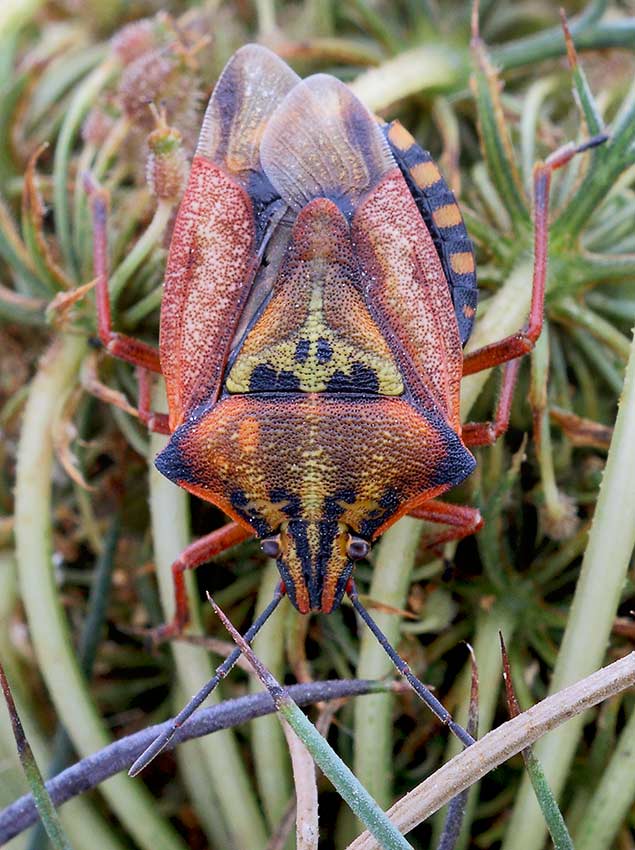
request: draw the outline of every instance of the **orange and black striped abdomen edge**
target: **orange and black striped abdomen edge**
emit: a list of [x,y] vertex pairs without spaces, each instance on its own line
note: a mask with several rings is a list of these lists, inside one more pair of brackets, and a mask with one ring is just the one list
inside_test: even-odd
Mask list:
[[443,267],[451,293],[461,341],[464,346],[470,335],[475,316],[478,293],[473,247],[465,227],[461,213],[453,193],[440,173],[431,155],[417,144],[412,136],[397,120],[382,127],[391,150],[432,238]]

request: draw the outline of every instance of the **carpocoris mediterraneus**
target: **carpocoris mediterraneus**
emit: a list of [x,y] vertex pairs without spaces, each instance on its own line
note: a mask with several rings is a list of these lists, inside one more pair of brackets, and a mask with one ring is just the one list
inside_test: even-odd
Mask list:
[[[248,44],[231,57],[212,94],[172,236],[161,313],[160,351],[112,331],[108,293],[104,192],[92,189],[100,339],[109,352],[141,367],[139,415],[153,429],[171,435],[155,464],[176,484],[221,508],[234,521],[191,545],[173,566],[177,614],[161,631],[162,638],[180,633],[188,619],[183,573],[249,536],[258,535],[266,554],[276,559],[282,580],[275,598],[246,634],[250,640],[285,594],[300,612],[332,612],[346,594],[415,690],[466,745],[473,741],[417,679],[387,642],[358,598],[352,577],[355,561],[366,557],[374,540],[406,513],[447,526],[433,539],[436,545],[474,533],[483,523],[477,509],[441,502],[438,497],[470,475],[476,463],[468,448],[494,442],[507,428],[519,357],[531,349],[541,331],[546,270],[548,196],[551,173],[584,147],[565,146],[534,169],[535,262],[532,301],[527,326],[512,336],[464,356],[462,350],[474,322],[477,294],[473,251],[456,201],[434,162],[399,123],[382,124],[337,79],[320,73],[302,81],[282,60],[263,47]],[[458,411],[461,376],[507,362],[495,418],[492,422],[461,424]],[[148,370],[164,374],[170,416],[150,411]],[[173,731],[197,707],[236,660],[237,650],[174,722]],[[169,741],[170,733],[157,741],[132,768],[134,774]]]

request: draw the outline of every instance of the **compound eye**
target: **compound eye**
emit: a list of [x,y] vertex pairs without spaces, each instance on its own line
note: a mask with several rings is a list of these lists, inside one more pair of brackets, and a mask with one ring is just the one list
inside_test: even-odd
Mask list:
[[349,535],[349,540],[347,546],[347,555],[352,560],[359,560],[365,558],[370,550],[370,543],[362,538],[353,535]]
[[281,555],[280,537],[278,535],[272,537],[263,539],[261,542],[261,549],[269,558],[277,558]]

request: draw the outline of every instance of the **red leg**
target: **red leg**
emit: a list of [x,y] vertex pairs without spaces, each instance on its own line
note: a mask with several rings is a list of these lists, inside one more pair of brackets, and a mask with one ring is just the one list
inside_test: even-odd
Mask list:
[[607,137],[602,135],[594,137],[577,147],[572,144],[568,144],[551,154],[544,163],[537,163],[534,169],[534,263],[532,297],[528,323],[524,329],[499,341],[483,347],[466,355],[463,362],[463,376],[484,370],[519,357],[531,351],[542,330],[547,268],[549,191],[552,173],[570,161],[576,154],[605,141]]
[[172,566],[175,600],[175,611],[171,621],[159,627],[153,631],[153,636],[158,642],[181,634],[189,620],[189,613],[184,574],[186,570],[194,569],[205,563],[213,557],[253,535],[253,533],[240,526],[236,522],[232,522],[194,542],[184,549]]
[[148,428],[151,431],[168,435],[171,433],[169,425],[169,417],[167,414],[154,411],[151,408],[151,373],[145,368],[139,366],[137,369],[138,391],[138,414],[139,418]]
[[84,389],[92,395],[107,403],[115,406],[132,416],[139,418],[151,431],[168,435],[170,434],[168,418],[167,414],[157,413],[149,410],[149,396],[150,388],[147,371],[139,369],[139,407],[137,408],[131,405],[123,393],[109,387],[100,380],[97,367],[97,352],[95,352],[84,361],[81,376],[81,382]]
[[93,250],[95,275],[97,280],[96,287],[96,295],[99,337],[105,348],[109,353],[121,359],[154,372],[161,373],[158,350],[137,339],[112,331],[110,302],[108,280],[107,227],[108,193],[89,178],[86,181],[88,192],[91,198],[94,246]]
[[446,530],[425,539],[424,544],[427,548],[435,548],[453,540],[459,540],[478,532],[484,523],[478,509],[471,507],[442,502],[431,498],[409,512],[409,516],[451,526]]
[[520,365],[522,359],[518,358],[506,364],[503,374],[503,379],[499,395],[494,421],[475,423],[467,423],[463,426],[462,438],[466,446],[492,445],[508,428],[514,392]]

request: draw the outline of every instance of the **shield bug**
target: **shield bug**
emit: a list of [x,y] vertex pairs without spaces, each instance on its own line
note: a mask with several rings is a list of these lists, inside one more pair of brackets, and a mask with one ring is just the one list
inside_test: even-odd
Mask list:
[[[188,622],[183,573],[250,535],[259,536],[264,552],[277,561],[282,583],[270,605],[246,633],[250,641],[285,593],[300,613],[333,611],[345,593],[414,689],[466,745],[473,742],[391,648],[358,598],[352,576],[354,565],[388,527],[406,513],[448,526],[433,539],[436,545],[474,533],[483,524],[477,509],[445,503],[437,498],[470,475],[476,463],[468,448],[494,442],[507,428],[519,357],[530,350],[541,332],[546,271],[548,197],[551,173],[583,148],[564,147],[535,167],[535,261],[531,309],[526,329],[464,357],[462,349],[472,327],[476,305],[475,260],[456,201],[431,158],[400,124],[381,125],[339,80],[323,74],[302,81],[278,57],[262,47],[249,45],[236,52],[224,70],[211,97],[172,237],[161,314],[160,351],[112,331],[108,297],[104,194],[93,191],[100,340],[111,353],[142,367],[139,412],[150,427],[171,435],[155,465],[176,484],[221,508],[234,521],[189,546],[173,566],[176,602],[175,619],[161,629],[162,638],[179,633]],[[461,424],[458,413],[461,376],[507,362],[494,422]],[[146,765],[237,660],[237,649],[159,740],[133,765],[132,774]],[[170,416],[150,412],[147,369],[164,374]]]

